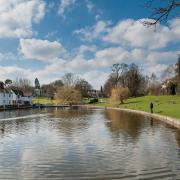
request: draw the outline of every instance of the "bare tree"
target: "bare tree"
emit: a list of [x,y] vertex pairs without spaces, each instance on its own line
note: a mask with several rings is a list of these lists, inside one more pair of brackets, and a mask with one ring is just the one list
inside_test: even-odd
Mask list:
[[66,73],[62,78],[63,83],[65,84],[63,85],[70,86],[75,86],[76,83],[78,78],[72,73]]
[[54,96],[59,88],[63,86],[64,85],[62,81],[61,80],[57,80],[53,82],[48,84],[43,84],[41,87],[41,96],[47,97],[50,98],[54,98]]
[[161,79],[164,80],[172,78],[175,76],[175,65],[170,65],[162,72]]
[[[121,78],[123,73],[126,71],[127,71],[128,67],[128,65],[124,63],[121,64],[118,63],[114,64],[113,64],[112,68],[112,72],[111,77],[112,75],[115,81],[115,85],[117,86],[119,81],[120,81],[120,77]],[[123,79],[121,79],[122,81],[123,86],[124,84]]]
[[31,81],[29,79],[21,78],[17,78],[14,82],[13,80],[12,87],[20,90],[24,93],[27,94],[25,93],[29,94],[32,93],[33,89],[33,87],[31,85]]
[[103,88],[104,89],[104,93],[106,97],[110,97],[111,93],[111,89],[116,86],[116,81],[117,81],[114,77],[110,75],[108,79],[106,81]]
[[125,73],[124,77],[126,86],[129,88],[130,94],[131,96],[135,96],[135,97],[139,95],[144,93],[144,91],[146,84],[146,80],[142,73],[140,71],[137,65],[133,63],[129,65],[129,70]]
[[[155,25],[162,22],[167,21],[170,15],[171,14],[180,7],[180,0],[163,0],[165,1],[161,2],[162,6],[156,7],[155,7],[153,12],[150,17],[150,19],[154,19],[152,20],[146,20],[142,22],[145,26],[150,26]],[[145,5],[145,8],[152,8],[157,1],[158,0],[148,0]],[[178,17],[179,17],[179,14],[174,15]]]
[[180,81],[180,54],[178,57],[178,60],[176,64],[175,72],[178,80]]
[[79,81],[78,79],[75,85],[75,89],[79,90],[81,93],[83,97],[88,97],[88,91],[92,89],[92,88],[91,84],[87,82],[87,81],[83,79],[79,79]]

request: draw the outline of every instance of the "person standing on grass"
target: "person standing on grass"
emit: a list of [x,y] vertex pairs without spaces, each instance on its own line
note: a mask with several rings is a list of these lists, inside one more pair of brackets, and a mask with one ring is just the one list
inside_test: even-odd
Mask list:
[[153,113],[153,108],[154,106],[152,102],[151,101],[150,106],[151,113]]

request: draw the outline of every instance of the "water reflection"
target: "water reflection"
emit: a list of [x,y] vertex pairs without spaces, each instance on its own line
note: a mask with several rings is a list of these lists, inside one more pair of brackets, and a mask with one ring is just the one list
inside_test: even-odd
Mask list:
[[142,116],[111,110],[91,110],[45,109],[37,110],[26,110],[7,112],[0,112],[0,117],[4,120],[0,120],[0,180],[9,179],[13,179],[17,180],[24,179],[32,180],[63,179],[122,179],[161,179],[165,178],[170,179],[180,179],[179,175],[180,157],[179,151],[180,137],[180,131],[170,127],[153,119],[146,118]]
[[49,118],[53,121],[52,126],[57,129],[58,129],[59,132],[64,133],[67,135],[69,134],[69,135],[73,133],[78,132],[83,133],[80,131],[83,131],[87,129],[89,127],[90,123],[88,120],[90,115],[91,115],[95,112],[92,110],[86,110],[70,109],[58,110],[60,109],[56,109],[52,111],[52,116]]
[[180,148],[180,130],[178,131],[177,129],[175,132],[175,137],[177,142]]
[[141,129],[145,127],[146,125],[146,121],[145,121],[143,116],[136,114],[124,112],[120,112],[116,110],[108,110],[104,112],[105,116],[105,117],[108,121],[106,122],[107,126],[110,130],[110,131],[118,136],[120,132],[121,133],[125,133],[124,132],[128,133],[128,135],[135,139],[138,138],[139,134],[141,133]]

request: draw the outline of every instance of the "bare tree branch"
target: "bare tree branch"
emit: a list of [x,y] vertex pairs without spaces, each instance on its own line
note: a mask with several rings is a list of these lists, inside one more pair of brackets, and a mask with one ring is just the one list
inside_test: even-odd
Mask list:
[[[163,7],[158,7],[154,8],[154,11],[149,18],[152,20],[146,20],[141,23],[145,26],[149,26],[147,27],[154,25],[155,25],[164,21],[166,22],[167,21],[169,17],[172,12],[179,7],[180,7],[180,0],[167,0],[167,2],[165,6]],[[155,0],[148,0],[145,5],[145,8],[149,8],[153,6],[152,5]],[[177,14],[177,17],[179,17],[179,14]]]

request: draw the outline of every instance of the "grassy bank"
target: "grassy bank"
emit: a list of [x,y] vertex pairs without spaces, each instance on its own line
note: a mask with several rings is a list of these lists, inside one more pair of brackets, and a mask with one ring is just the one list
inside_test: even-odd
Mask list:
[[180,96],[145,96],[143,97],[131,98],[125,101],[124,100],[124,104],[120,104],[120,102],[113,102],[109,99],[102,99],[102,102],[100,102],[93,105],[107,107],[114,107],[131,109],[144,111],[149,112],[150,112],[149,104],[152,102],[154,103],[154,113],[161,114],[159,115],[164,115],[177,118],[180,119]]
[[38,97],[39,98],[36,97],[34,98],[33,99],[33,103],[46,104],[55,104],[55,100],[50,99],[52,98]]
[[[120,104],[120,102],[113,102],[109,99],[100,99],[100,101],[99,103],[91,104],[94,106],[109,107],[124,108],[138,110],[149,112],[150,112],[150,107],[149,109],[150,102],[153,102],[154,104],[154,113],[161,114],[159,115],[164,115],[177,118],[180,119],[180,96],[145,96],[143,97],[131,98],[125,101],[124,100],[124,104]],[[33,103],[48,104],[56,104],[55,100],[51,100],[50,98],[38,97],[40,98],[33,98]],[[88,99],[87,102],[89,101]]]

